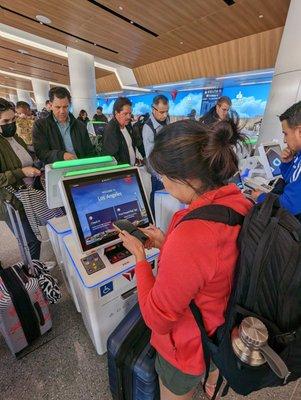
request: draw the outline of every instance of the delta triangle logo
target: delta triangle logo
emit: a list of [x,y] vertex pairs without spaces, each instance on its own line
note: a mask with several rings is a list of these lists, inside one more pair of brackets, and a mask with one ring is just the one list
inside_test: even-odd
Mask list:
[[132,281],[134,279],[135,273],[135,269],[133,269],[127,272],[122,274],[124,278],[125,278],[129,281]]

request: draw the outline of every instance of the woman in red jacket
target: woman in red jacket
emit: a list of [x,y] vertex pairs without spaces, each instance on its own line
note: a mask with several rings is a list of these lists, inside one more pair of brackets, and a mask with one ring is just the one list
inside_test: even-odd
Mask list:
[[136,272],[139,303],[144,320],[152,332],[151,343],[157,351],[156,366],[160,382],[161,400],[184,399],[191,399],[196,387],[205,371],[203,352],[200,342],[200,333],[188,305],[193,299],[201,311],[207,332],[211,336],[224,321],[224,314],[231,289],[234,269],[238,255],[237,240],[240,227],[202,220],[191,220],[178,224],[185,215],[194,209],[211,204],[217,204],[231,207],[242,215],[246,215],[251,206],[235,185],[226,183],[238,170],[238,161],[233,149],[241,138],[234,121],[218,123],[212,131],[196,122],[187,120],[168,125],[156,139],[150,160],[153,167],[161,177],[166,190],[177,199],[188,205],[187,209],[179,211],[174,215],[166,235],[154,226],[143,230],[150,238],[150,245],[161,248],[157,278],[153,278],[152,269],[145,257],[145,250],[141,242],[123,230],[120,234],[125,246],[136,258]]

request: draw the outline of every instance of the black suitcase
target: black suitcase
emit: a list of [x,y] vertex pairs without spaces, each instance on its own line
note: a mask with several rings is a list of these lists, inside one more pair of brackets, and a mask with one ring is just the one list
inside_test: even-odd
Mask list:
[[139,306],[137,303],[117,327],[108,339],[107,349],[109,380],[111,393],[114,400],[160,400],[158,378],[155,369],[155,357],[156,353],[150,344],[150,331],[145,324],[141,316]]
[[[27,275],[25,271],[18,265],[3,269],[0,262],[0,331],[12,353],[16,356],[36,339],[50,330],[52,326],[52,322],[47,302],[44,297],[39,285],[38,279]],[[6,204],[12,226],[19,245],[23,261],[27,265],[31,266],[32,262],[18,211],[16,211],[10,204]]]

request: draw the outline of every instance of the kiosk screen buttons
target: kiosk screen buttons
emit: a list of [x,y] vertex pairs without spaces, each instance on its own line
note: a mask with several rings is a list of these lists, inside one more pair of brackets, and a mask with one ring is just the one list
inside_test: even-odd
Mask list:
[[100,270],[105,268],[105,265],[101,259],[98,253],[95,252],[81,259],[81,261],[88,275],[90,275]]

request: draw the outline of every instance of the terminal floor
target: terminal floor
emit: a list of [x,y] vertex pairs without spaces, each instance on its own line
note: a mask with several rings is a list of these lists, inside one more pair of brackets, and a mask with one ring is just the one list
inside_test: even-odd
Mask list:
[[[65,400],[111,400],[108,382],[106,356],[100,356],[96,353],[88,335],[85,330],[80,314],[78,314],[64,285],[59,271],[55,271],[55,275],[59,278],[63,291],[63,298],[59,304],[51,306],[53,321],[53,329],[36,343],[31,350],[26,352],[20,360],[16,360],[7,349],[4,341],[0,336],[0,399],[11,400],[52,400],[56,399]],[[247,397],[248,400],[268,400],[272,399],[279,400],[301,400],[301,381],[280,388],[263,390]],[[20,258],[16,241],[4,224],[0,221],[0,259],[4,266],[17,262]],[[42,259],[46,260],[55,259],[48,242],[42,244]],[[244,398],[231,392],[225,399],[229,400],[236,400]],[[200,389],[194,399],[205,399]]]

